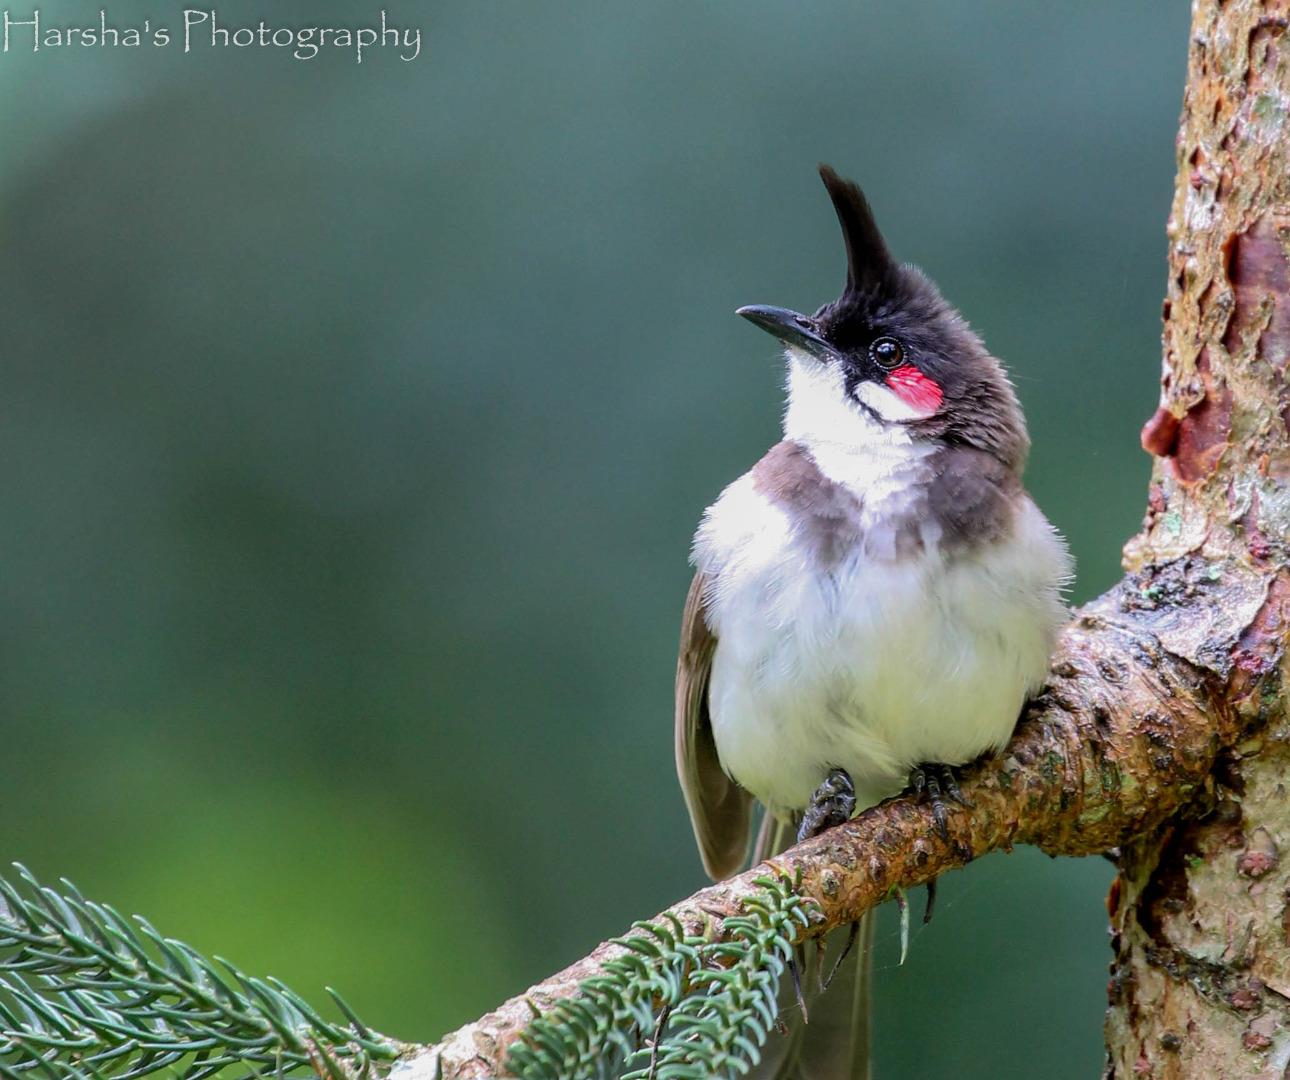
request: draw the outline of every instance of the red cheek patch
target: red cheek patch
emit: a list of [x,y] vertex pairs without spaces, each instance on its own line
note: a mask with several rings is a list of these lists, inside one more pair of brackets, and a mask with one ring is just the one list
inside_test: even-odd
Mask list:
[[929,414],[935,412],[942,402],[943,394],[939,385],[913,365],[906,364],[895,369],[887,376],[886,385],[906,403],[915,409]]

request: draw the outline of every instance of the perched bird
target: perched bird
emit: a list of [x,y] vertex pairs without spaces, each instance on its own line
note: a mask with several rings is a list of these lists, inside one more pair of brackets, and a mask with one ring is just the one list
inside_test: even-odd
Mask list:
[[[784,344],[788,389],[782,439],[708,507],[694,539],[695,576],[685,605],[676,687],[676,754],[679,775],[704,866],[715,880],[739,870],[748,852],[753,799],[766,807],[757,858],[783,847],[793,830],[810,835],[911,786],[932,801],[937,826],[944,831],[944,798],[959,797],[953,768],[1005,746],[1027,697],[1044,682],[1057,629],[1068,617],[1061,594],[1073,568],[1065,544],[1025,491],[1020,478],[1030,442],[1019,403],[1001,364],[924,274],[892,259],[860,187],[820,166],[845,239],[847,274],[843,294],[811,315],[756,305],[737,312]],[[864,1048],[854,1045],[815,1073],[795,1065],[777,1076],[864,1077]]]

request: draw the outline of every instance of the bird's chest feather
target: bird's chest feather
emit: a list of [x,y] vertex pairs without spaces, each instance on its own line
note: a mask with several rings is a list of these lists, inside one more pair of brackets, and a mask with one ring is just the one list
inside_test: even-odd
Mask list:
[[919,510],[924,487],[917,461],[875,466],[865,497],[846,502],[837,490],[820,499],[760,466],[728,488],[708,513],[696,539],[696,561],[711,583],[707,612],[718,641],[709,693],[709,707],[722,764],[738,781],[778,812],[801,808],[831,766],[850,771],[866,804],[900,789],[909,767],[922,761],[964,762],[1007,740],[1025,696],[1042,677],[1061,609],[1057,594],[1060,554],[1041,567],[1031,553],[1047,526],[1037,511],[1001,542],[969,554],[945,551],[936,518]]

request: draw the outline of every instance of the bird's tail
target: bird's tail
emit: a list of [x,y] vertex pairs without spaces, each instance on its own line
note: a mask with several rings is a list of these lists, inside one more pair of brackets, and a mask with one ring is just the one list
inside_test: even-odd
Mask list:
[[[846,928],[833,932],[823,953],[812,944],[796,951],[801,1003],[793,979],[786,978],[780,992],[780,1017],[786,1029],[785,1035],[772,1032],[765,1046],[761,1063],[747,1075],[750,1080],[870,1080],[870,1038],[871,960],[874,912],[864,914],[850,951],[834,972],[850,935]],[[792,826],[766,815],[759,832],[753,858],[754,864],[790,846],[795,836]],[[821,990],[821,980],[829,977],[833,973],[826,990]]]

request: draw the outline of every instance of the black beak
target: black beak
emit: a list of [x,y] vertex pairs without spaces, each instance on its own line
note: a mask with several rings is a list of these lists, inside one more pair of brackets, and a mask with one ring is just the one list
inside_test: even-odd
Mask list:
[[736,313],[769,333],[785,344],[801,350],[824,362],[835,359],[837,355],[832,346],[820,336],[815,320],[810,317],[788,309],[758,305],[740,307]]

